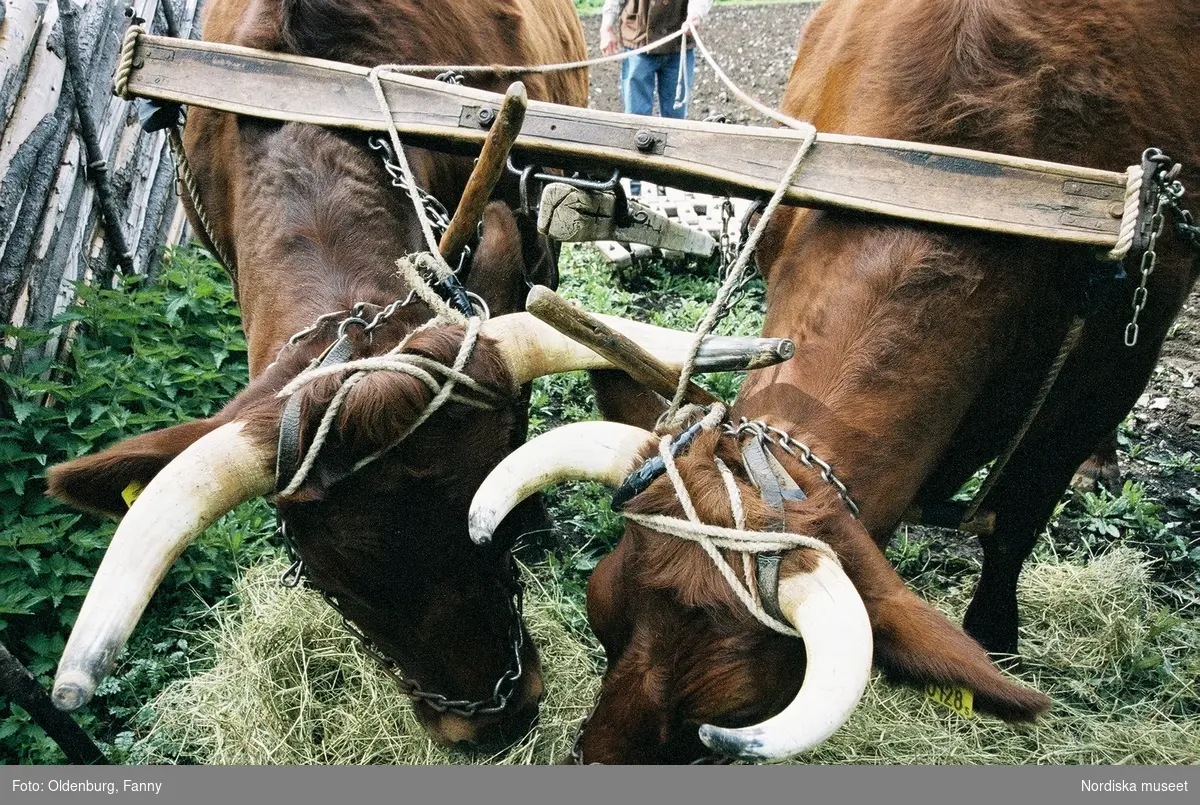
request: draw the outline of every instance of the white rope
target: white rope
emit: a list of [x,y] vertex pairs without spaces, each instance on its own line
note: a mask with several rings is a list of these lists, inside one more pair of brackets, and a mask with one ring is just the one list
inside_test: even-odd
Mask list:
[[[731,471],[722,459],[714,456],[714,461],[723,481],[730,502],[731,512],[735,528],[742,531],[746,529],[744,508],[740,490]],[[749,552],[741,552],[743,580],[757,605],[761,605],[761,600],[754,572],[752,556]]]
[[679,109],[684,107],[690,99],[691,88],[687,69],[687,36],[680,38],[680,58],[674,102],[674,109]]
[[138,37],[146,33],[145,28],[139,25],[131,25],[126,32],[114,77],[114,94],[122,98],[126,98],[129,80],[133,67],[134,55]]
[[[659,441],[659,454],[686,516],[686,521],[672,516],[627,512],[626,517],[643,526],[667,535],[697,543],[710,558],[735,595],[755,619],[768,628],[790,637],[802,637],[796,629],[775,619],[763,609],[757,597],[737,575],[733,568],[719,552],[723,549],[747,554],[808,548],[819,552],[840,564],[835,552],[823,541],[808,536],[786,532],[751,532],[744,529],[744,515],[738,490],[731,473],[726,481],[727,490],[732,485],[730,501],[736,523],[741,515],[741,527],[730,528],[708,525],[701,521],[676,465],[670,449],[674,437],[668,433]],[[742,564],[748,578],[751,571],[748,556],[744,556]]]
[[406,182],[406,188],[415,211],[429,250],[430,259],[429,264],[439,281],[454,273],[440,253],[439,247],[418,192],[418,185],[401,143],[396,125],[379,76],[385,67],[377,66],[369,72],[368,77],[381,111],[397,161],[401,168]]
[[814,125],[775,112],[740,90],[725,74],[716,63],[700,38],[695,26],[689,21],[684,27],[695,39],[697,47],[718,76],[742,101],[787,126],[803,132],[804,137],[792,162],[781,179],[751,234],[740,247],[739,255],[697,329],[688,356],[681,371],[675,395],[660,422],[671,418],[682,403],[694,370],[694,362],[703,341],[711,332],[733,293],[740,283],[751,258],[770,220],[799,171],[803,161],[817,138],[817,131]]
[[[803,131],[814,128],[808,123],[791,117],[775,110],[745,92],[732,81],[717,63],[700,36],[697,29],[690,21],[684,24],[683,30],[689,33],[694,40],[698,50],[717,76],[730,90],[737,98],[763,115],[787,127]],[[812,135],[815,137],[815,128]]]
[[1107,253],[1106,257],[1110,260],[1116,261],[1124,258],[1130,249],[1134,238],[1140,210],[1140,198],[1144,177],[1144,171],[1140,165],[1131,165],[1126,170],[1127,181],[1123,212],[1117,242],[1113,249]]
[[[474,350],[482,322],[477,316],[469,320],[455,363],[451,367],[420,355],[405,354],[401,352],[415,334],[438,323],[436,318],[409,333],[398,345],[386,354],[325,367],[314,367],[302,372],[277,393],[277,398],[289,397],[307,385],[323,377],[348,372],[353,372],[342,384],[326,408],[310,446],[293,479],[279,495],[285,497],[295,493],[305,481],[327,440],[336,418],[346,398],[356,385],[372,373],[378,371],[391,371],[410,375],[427,387],[433,395],[430,402],[412,424],[387,446],[356,463],[353,469],[357,471],[399,444],[450,400],[479,408],[494,408],[500,403],[499,395],[483,386],[462,371]],[[458,383],[484,396],[485,401],[454,394]],[[434,373],[443,374],[443,379],[439,382]]]
[[[444,301],[428,284],[418,270],[418,262],[422,264],[437,276],[440,269],[438,261],[433,259],[429,253],[418,253],[405,256],[396,262],[397,269],[407,284],[420,299],[435,312],[435,316],[443,322],[466,325],[467,317]],[[440,265],[445,265],[443,260]]]
[[[373,372],[392,371],[410,375],[426,386],[434,396],[419,417],[391,444],[356,463],[355,471],[375,460],[409,435],[449,400],[480,408],[494,408],[498,403],[497,395],[463,372],[476,344],[481,321],[478,317],[467,318],[448,304],[432,289],[418,269],[428,269],[440,282],[455,273],[441,254],[424,206],[418,193],[418,185],[402,144],[381,80],[385,73],[430,72],[488,73],[496,75],[542,73],[575,69],[605,62],[622,60],[657,47],[684,35],[681,29],[639,48],[602,58],[530,67],[490,65],[378,65],[369,71],[368,78],[382,114],[394,154],[404,176],[406,187],[429,251],[403,257],[396,263],[398,272],[417,296],[435,312],[432,319],[410,333],[390,353],[327,367],[314,367],[299,374],[278,393],[277,397],[288,397],[319,378],[350,372],[328,405],[304,459],[288,486],[278,494],[285,496],[293,494],[304,482],[316,461],[343,403],[355,386]],[[416,333],[441,323],[465,324],[467,329],[454,365],[449,367],[421,356],[402,354],[402,349]],[[127,80],[136,36],[128,36],[125,43],[124,72],[117,72]],[[455,387],[460,384],[486,398],[482,401],[454,394]],[[441,382],[433,374],[442,374]]]
[[683,28],[638,48],[624,51],[607,56],[603,56],[577,61],[524,66],[520,65],[438,65],[416,64],[386,64],[377,66],[374,70],[382,72],[401,73],[436,73],[453,72],[465,75],[474,74],[485,74],[501,76],[509,75],[536,74],[565,71],[589,67],[610,62],[618,62],[649,51],[683,36],[687,29]]

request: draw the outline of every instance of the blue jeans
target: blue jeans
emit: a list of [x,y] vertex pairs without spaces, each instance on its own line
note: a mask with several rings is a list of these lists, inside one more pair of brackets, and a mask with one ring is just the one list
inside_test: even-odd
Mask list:
[[[682,119],[687,117],[687,98],[683,97],[683,103],[679,108],[675,108],[676,87],[679,79],[680,59],[678,52],[657,55],[637,54],[622,61],[621,82],[621,94],[626,114],[652,115],[654,110],[654,97],[656,86],[658,91],[660,113],[663,117]],[[694,49],[688,49],[686,60],[686,87],[692,87],[695,60]]]

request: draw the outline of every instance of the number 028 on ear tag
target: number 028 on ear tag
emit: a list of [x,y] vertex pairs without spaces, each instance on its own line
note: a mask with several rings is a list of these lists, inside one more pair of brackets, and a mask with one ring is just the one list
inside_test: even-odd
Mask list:
[[926,697],[953,710],[965,719],[973,716],[973,695],[971,690],[966,688],[944,686],[931,683],[925,687]]

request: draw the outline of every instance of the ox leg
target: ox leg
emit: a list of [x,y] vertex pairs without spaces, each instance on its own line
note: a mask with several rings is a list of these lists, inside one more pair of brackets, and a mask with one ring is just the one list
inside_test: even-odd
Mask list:
[[1016,654],[1018,641],[1017,583],[1022,566],[1076,469],[1096,442],[1096,436],[1072,439],[1065,435],[1061,438],[1031,432],[1026,441],[1026,447],[1015,454],[989,497],[988,506],[997,514],[994,534],[981,537],[984,559],[978,586],[964,618],[964,629],[988,651],[995,654]]

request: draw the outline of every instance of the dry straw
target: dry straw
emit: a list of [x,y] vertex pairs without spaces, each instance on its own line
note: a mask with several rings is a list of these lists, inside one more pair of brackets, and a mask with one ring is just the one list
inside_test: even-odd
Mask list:
[[[542,653],[548,691],[539,726],[516,746],[497,756],[472,756],[440,748],[426,739],[414,720],[408,701],[344,633],[335,614],[314,594],[279,587],[280,564],[254,568],[240,584],[236,604],[219,611],[215,628],[198,635],[211,648],[213,667],[168,688],[152,705],[152,724],[133,749],[136,761],[223,764],[360,764],[553,763],[563,759],[598,687],[600,654],[591,636],[570,630],[562,613],[579,609],[546,569],[528,575],[527,622]],[[1035,725],[1014,727],[984,716],[965,719],[924,698],[922,693],[874,679],[852,719],[820,748],[797,762],[905,764],[1175,764],[1200,762],[1200,629],[1194,621],[1176,619],[1152,607],[1147,559],[1133,550],[1118,548],[1084,566],[1041,561],[1026,567],[1021,590],[1024,665],[1019,678],[1054,697],[1054,709]],[[951,617],[960,618],[966,592],[937,602]]]

